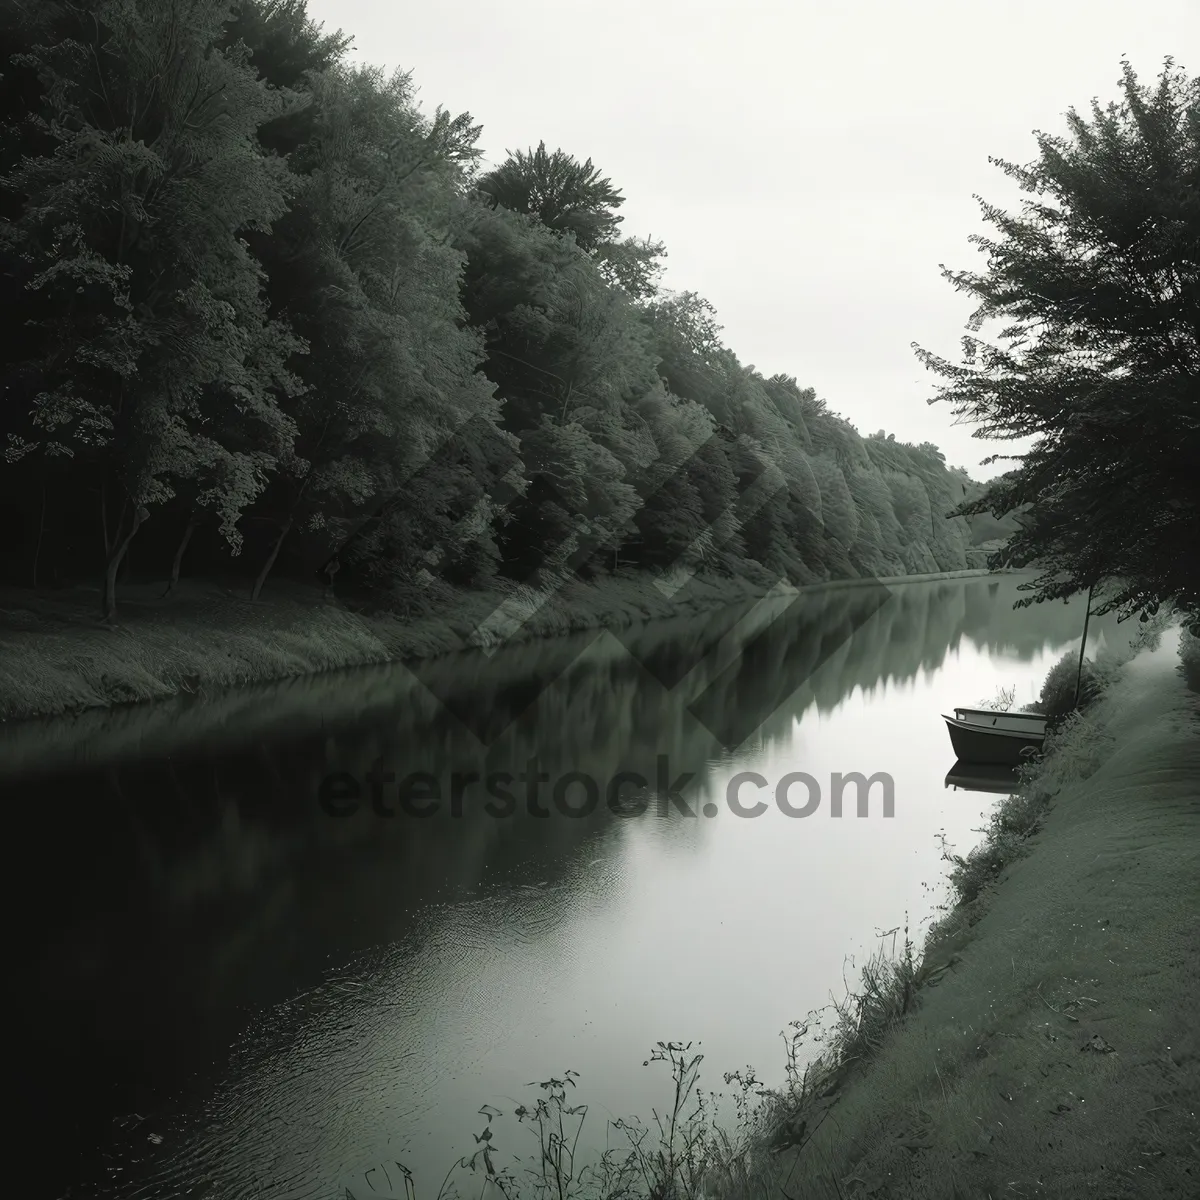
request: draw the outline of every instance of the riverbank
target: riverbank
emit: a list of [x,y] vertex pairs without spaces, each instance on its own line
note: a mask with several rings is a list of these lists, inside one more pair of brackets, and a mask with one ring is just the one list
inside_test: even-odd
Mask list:
[[[957,865],[977,894],[933,929],[904,1014],[826,1098],[810,1102],[788,1148],[769,1171],[770,1190],[814,1200],[868,1196],[937,1200],[961,1197],[1192,1197],[1200,1192],[1200,1034],[1194,1022],[1195,997],[1200,988],[1200,941],[1195,930],[1200,893],[1200,697],[1189,691],[1172,644],[1127,663],[1106,695],[1062,734],[1019,796],[1003,805],[982,854]],[[1015,845],[1033,808],[1038,829],[1022,846]],[[1000,870],[987,871],[989,853]]]
[[[216,584],[187,583],[168,599],[160,597],[158,584],[123,588],[121,624],[112,628],[99,621],[97,591],[85,589],[46,594],[11,589],[0,594],[0,721],[57,715],[217,691],[347,668],[437,657],[471,647],[521,642],[690,615],[760,600],[764,589],[746,581],[698,577],[673,594],[651,576],[627,574],[592,583],[574,581],[543,604],[529,589],[449,594],[439,598],[439,610],[453,617],[360,610],[327,599],[320,589],[281,585],[270,599],[256,602]],[[780,585],[779,593],[815,593],[881,584],[887,587],[992,574],[974,569],[877,580],[838,580],[801,589]],[[521,622],[512,633],[493,618],[502,605],[510,623]]]

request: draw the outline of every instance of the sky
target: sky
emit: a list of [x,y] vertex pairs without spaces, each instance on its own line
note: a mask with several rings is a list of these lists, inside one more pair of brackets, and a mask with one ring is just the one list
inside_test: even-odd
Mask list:
[[928,405],[940,381],[915,358],[912,342],[957,362],[973,302],[940,276],[939,266],[982,271],[986,259],[967,239],[987,230],[974,195],[1016,212],[1022,194],[988,156],[1026,165],[1038,156],[1033,130],[1064,134],[1068,108],[1088,115],[1092,99],[1119,100],[1120,59],[1128,57],[1143,84],[1155,83],[1168,54],[1192,76],[1200,70],[1200,0],[749,0],[454,0],[447,4],[397,4],[388,0],[308,0],[312,18],[354,36],[353,60],[411,71],[422,107],[431,117],[438,104],[481,123],[485,168],[544,141],[596,166],[623,194],[621,235],[652,236],[668,249],[661,287],[698,293],[714,305],[725,345],[763,374],[792,374],[866,435],[883,427],[902,440],[937,443],[949,461],[983,480],[1007,468],[980,460],[1025,444],[979,440],[942,404]]

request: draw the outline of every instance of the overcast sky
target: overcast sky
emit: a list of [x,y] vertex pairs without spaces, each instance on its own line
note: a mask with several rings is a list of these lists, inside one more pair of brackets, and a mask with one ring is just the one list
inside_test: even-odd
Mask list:
[[1200,69],[1200,0],[672,0],[474,0],[400,5],[391,0],[308,0],[312,17],[355,36],[354,58],[389,68],[411,69],[423,109],[467,110],[484,127],[480,143],[490,166],[541,141],[595,164],[624,194],[622,234],[663,239],[669,251],[663,286],[697,292],[715,305],[726,345],[766,375],[785,371],[822,396],[865,435],[882,427],[909,441],[931,440],[979,479],[1003,469],[978,464],[1007,446],[978,440],[941,405],[926,405],[938,380],[916,361],[910,342],[955,359],[972,303],[939,276],[938,265],[979,270],[985,260],[966,238],[985,229],[973,193],[1010,208],[1021,194],[987,156],[1028,164],[1038,154],[1032,131],[1065,132],[1064,112],[1119,98],[1120,58],[1128,56],[1143,83],[1155,81],[1168,54],[1193,75]]

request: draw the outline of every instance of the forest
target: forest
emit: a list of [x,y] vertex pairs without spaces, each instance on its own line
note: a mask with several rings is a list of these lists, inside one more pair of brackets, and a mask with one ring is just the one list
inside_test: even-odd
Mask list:
[[256,599],[272,579],[318,581],[428,605],[458,590],[684,568],[768,585],[964,569],[970,548],[1016,529],[986,512],[950,517],[984,491],[931,444],[912,445],[880,431],[865,437],[792,375],[763,376],[722,343],[714,307],[696,293],[659,288],[665,244],[620,233],[622,194],[590,161],[540,144],[485,172],[473,115],[420,111],[411,77],[351,63],[348,36],[313,24],[302,0],[28,0],[4,6],[0,39],[0,293],[7,329],[3,370],[0,578],[27,589],[100,581],[104,615],[115,620],[119,585],[128,579],[162,580],[168,592],[182,576],[234,579]]

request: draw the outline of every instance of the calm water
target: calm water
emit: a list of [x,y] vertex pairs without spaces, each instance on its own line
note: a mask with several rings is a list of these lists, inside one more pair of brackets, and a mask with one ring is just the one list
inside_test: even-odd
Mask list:
[[[1052,662],[1078,642],[1081,604],[1012,611],[1017,581],[1004,578],[837,593],[743,613],[446,660],[417,680],[404,668],[370,669],[152,709],[9,727],[0,738],[0,778],[18,829],[13,854],[43,864],[21,907],[19,1095],[32,1128],[54,1139],[40,1166],[48,1195],[334,1197],[339,1181],[385,1158],[406,1162],[427,1197],[482,1124],[480,1105],[495,1105],[499,1146],[524,1153],[527,1136],[509,1115],[534,1082],[573,1068],[601,1135],[603,1114],[645,1116],[669,1095],[665,1071],[641,1065],[658,1039],[701,1042],[708,1086],[748,1063],[770,1084],[783,1081],[781,1029],[842,992],[883,933],[909,921],[917,939],[944,893],[941,834],[959,854],[973,846],[996,797],[944,788],[953,757],[939,713],[1015,686],[1017,705],[1032,699]],[[317,800],[323,777],[343,771],[363,780],[376,760],[398,777],[426,771],[449,798],[453,773],[542,772],[553,782],[578,771],[605,787],[618,772],[641,773],[650,786],[621,792],[645,812],[531,816],[523,807],[503,820],[482,812],[483,793],[468,783],[459,814],[376,816],[368,797],[352,817],[330,817]],[[752,820],[734,815],[724,800],[730,777],[755,770],[772,786],[788,772],[807,771],[822,789],[816,813],[798,820],[772,806]],[[831,773],[891,774],[895,816],[885,819],[877,786],[866,818],[857,817],[852,787],[841,820],[830,817]],[[713,817],[660,810],[654,787],[661,757],[693,813],[712,802]],[[1125,636],[1110,619],[1092,620],[1093,646]],[[581,804],[587,784],[576,782],[566,799]]]

